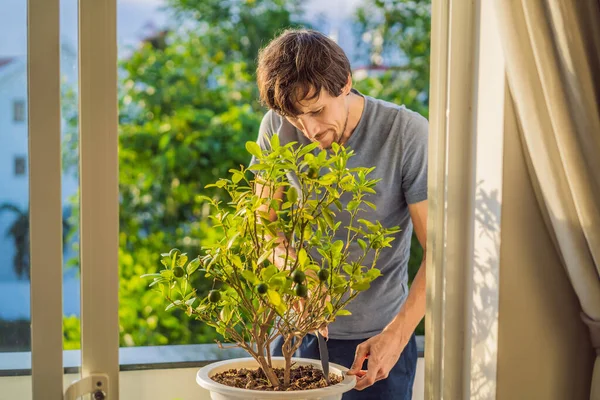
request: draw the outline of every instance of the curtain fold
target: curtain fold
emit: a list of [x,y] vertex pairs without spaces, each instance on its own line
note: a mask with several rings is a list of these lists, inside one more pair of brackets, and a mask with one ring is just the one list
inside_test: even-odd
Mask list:
[[600,104],[600,3],[596,0],[563,1],[559,0],[496,0],[495,4],[506,61],[507,76],[519,121],[521,138],[540,207],[582,309],[582,319],[589,329],[593,346],[597,351],[589,399],[600,400]]

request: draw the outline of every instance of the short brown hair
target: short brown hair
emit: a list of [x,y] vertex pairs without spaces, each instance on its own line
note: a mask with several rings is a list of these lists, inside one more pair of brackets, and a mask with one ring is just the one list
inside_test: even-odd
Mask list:
[[[347,83],[351,70],[349,61],[343,50],[331,39],[317,31],[305,29],[288,29],[273,40],[259,52],[257,72],[257,82],[262,103],[279,114],[285,116],[298,116],[301,112],[296,108],[297,101],[315,99],[324,88],[331,96],[339,96]],[[312,95],[307,97],[312,90]]]

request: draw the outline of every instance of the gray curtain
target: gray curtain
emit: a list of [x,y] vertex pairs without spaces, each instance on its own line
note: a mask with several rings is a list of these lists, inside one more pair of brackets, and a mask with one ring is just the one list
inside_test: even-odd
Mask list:
[[600,104],[600,3],[596,0],[496,0],[495,4],[505,56],[508,80],[520,124],[523,147],[529,163],[529,172],[537,192],[538,199],[549,229],[581,306],[581,317],[589,328],[596,356],[589,399],[600,400]]

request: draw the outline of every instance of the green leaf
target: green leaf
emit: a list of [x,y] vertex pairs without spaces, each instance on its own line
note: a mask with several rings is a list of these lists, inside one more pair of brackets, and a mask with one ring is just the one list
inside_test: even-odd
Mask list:
[[186,254],[182,254],[178,259],[177,262],[178,266],[184,267],[183,266],[187,263],[188,259],[188,256]]
[[371,281],[375,279],[380,276],[381,276],[381,272],[379,269],[375,268],[372,268],[367,271],[366,275]]
[[236,232],[230,239],[228,242],[226,247],[228,251],[233,245],[234,245],[236,240],[240,235],[241,234],[240,232]]
[[351,315],[351,312],[347,310],[343,309],[337,311],[336,316],[347,316]]
[[332,251],[334,255],[337,254],[341,253],[344,246],[344,244],[342,240],[338,240],[334,242],[332,246]]
[[285,304],[283,303],[281,303],[275,307],[275,309],[278,313],[279,315],[283,316],[287,310],[287,308]]
[[307,254],[305,249],[303,248],[301,248],[297,255],[298,259],[299,265],[303,267],[305,266],[308,260]]
[[243,178],[243,175],[240,173],[234,173],[232,176],[232,182],[236,184],[240,182]]
[[376,191],[373,189],[369,187],[363,187],[363,191],[370,194],[376,194]]
[[252,285],[258,282],[258,280],[256,276],[253,271],[247,270],[243,270],[241,273],[242,276]]
[[344,264],[343,267],[344,272],[351,276],[353,275],[353,269],[352,265],[348,264]]
[[277,267],[273,265],[271,265],[266,268],[263,268],[260,273],[261,277],[262,280],[266,282],[275,274],[279,271]]
[[243,268],[243,265],[241,259],[238,255],[235,254],[231,256],[231,261],[233,265],[233,266],[239,269]]
[[339,211],[342,211],[343,209],[342,203],[337,199],[333,201],[335,202],[334,203]]
[[326,304],[326,308],[327,310],[330,314],[333,313],[333,307],[330,301],[329,300]]
[[159,273],[154,273],[150,274],[145,274],[140,276],[140,278],[156,277],[160,277],[162,275]]
[[257,264],[260,265],[272,255],[273,251],[270,249],[268,249],[261,255],[257,261]]
[[292,203],[295,203],[298,199],[298,193],[295,187],[294,186],[290,186],[287,191],[286,194],[287,200]]
[[172,270],[163,270],[159,273],[166,279],[169,280],[173,278],[173,274]]
[[231,307],[227,305],[222,308],[220,312],[220,318],[225,324],[229,323],[230,320],[233,314]]
[[352,212],[352,211],[356,210],[359,206],[361,201],[353,200],[349,202],[347,206],[348,211]]
[[271,278],[271,280],[278,279],[285,279],[289,274],[289,270],[285,270],[277,272],[275,275],[274,274]]
[[358,222],[364,225],[372,232],[376,232],[378,229],[377,225],[367,220],[363,219],[359,219]]
[[[277,274],[272,277],[269,281],[270,286],[274,288],[275,289],[282,290],[284,287],[287,280],[284,276],[279,276],[281,275]],[[287,271],[285,271],[286,276],[287,275]]]
[[347,184],[351,182],[353,178],[352,175],[345,175],[339,182],[340,186],[341,185]]
[[315,264],[309,264],[310,265],[306,266],[306,269],[314,270],[313,271],[317,272],[322,268],[319,265]]
[[319,145],[316,141],[307,145],[303,146],[299,152],[298,151],[298,156],[301,157],[306,155],[305,160],[305,161],[309,161],[309,155],[311,159],[315,157],[311,154],[307,154],[309,153],[316,149]]
[[256,163],[258,164],[254,164],[248,167],[247,169],[251,171],[263,171],[268,169],[268,165],[267,165],[263,163]]
[[333,293],[338,294],[344,294],[346,292],[346,288],[345,285],[341,285],[337,286],[333,286]]
[[193,304],[197,299],[198,298],[194,297],[189,299],[184,303],[188,306],[192,306]]
[[357,241],[362,250],[365,251],[367,246],[366,242],[365,241],[361,239],[357,239]]
[[167,311],[174,307],[175,307],[181,304],[182,303],[181,300],[177,300],[172,303],[171,303],[166,307],[165,311]]
[[329,210],[325,208],[322,213],[323,217],[325,220],[328,226],[332,229],[334,229],[334,223],[333,218],[330,211]]
[[278,292],[275,291],[271,289],[270,288],[267,292],[267,295],[271,304],[276,307],[280,305],[281,303],[281,298]]
[[201,260],[199,258],[195,258],[195,259],[189,262],[186,268],[187,272],[188,276],[189,275],[196,271],[200,265],[201,264]]
[[164,278],[155,278],[153,282],[149,284],[149,287],[151,287],[155,285],[166,281]]
[[368,282],[355,282],[357,283],[352,283],[351,286],[352,289],[358,291],[364,291],[370,288],[370,283]]
[[322,257],[327,260],[328,258],[329,260],[329,256],[325,250],[319,247],[318,246],[317,250]]
[[260,147],[257,143],[252,141],[248,141],[247,143],[246,141],[246,149],[249,153],[258,158],[262,156],[262,151]]
[[362,201],[374,210],[376,210],[376,205],[370,202],[364,200]]
[[271,147],[274,150],[278,150],[280,146],[280,142],[279,138],[277,134],[275,134],[271,137],[270,141]]
[[[198,195],[196,196],[195,197],[195,201],[198,202],[207,202],[212,203],[212,199],[210,197],[203,195]],[[166,255],[168,255],[167,253]]]
[[335,174],[331,173],[328,173],[319,178],[319,183],[325,186],[326,186],[330,185],[336,181],[336,177]]

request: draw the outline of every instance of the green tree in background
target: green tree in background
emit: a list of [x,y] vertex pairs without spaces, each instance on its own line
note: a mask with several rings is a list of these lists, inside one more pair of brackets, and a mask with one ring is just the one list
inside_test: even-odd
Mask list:
[[[208,223],[209,208],[199,195],[219,197],[222,193],[203,189],[205,185],[226,174],[229,169],[247,164],[245,142],[256,138],[264,110],[259,104],[254,72],[258,49],[284,27],[297,26],[293,19],[299,14],[297,2],[265,0],[245,1],[182,1],[169,2],[176,19],[177,28],[170,32],[162,32],[147,40],[120,63],[119,129],[120,241],[119,255],[120,271],[120,305],[119,310],[121,346],[211,342],[216,338],[214,330],[172,311],[164,311],[165,306],[159,297],[147,289],[148,282],[138,278],[142,274],[155,272],[160,264],[159,253],[175,246],[190,254],[198,254],[202,244],[216,240],[219,234]],[[66,348],[77,348],[80,335],[76,317],[68,317],[64,322]],[[65,112],[73,132],[77,125],[77,114]],[[76,152],[76,134],[71,134],[67,154]],[[65,163],[77,161],[65,156]]]
[[[399,104],[418,112],[428,117],[431,14],[431,0],[364,0],[355,15],[357,36],[359,40],[359,49],[364,57],[369,60],[371,66],[383,66],[387,68],[383,74],[369,77],[356,83],[356,87],[372,96]],[[389,58],[398,58],[396,62]]]
[[[302,10],[300,1],[280,0],[168,0],[167,6],[173,15],[173,29],[157,34],[132,51],[120,64],[119,106],[120,264],[120,305],[119,309],[121,346],[132,346],[212,342],[216,337],[213,330],[176,312],[164,311],[165,306],[160,297],[148,290],[146,281],[139,279],[142,274],[155,272],[160,268],[159,254],[175,246],[195,258],[203,244],[214,242],[221,235],[207,222],[210,209],[200,196],[220,197],[221,192],[203,189],[206,184],[226,175],[229,169],[248,163],[244,146],[246,141],[255,139],[265,109],[259,105],[254,73],[258,50],[284,28],[301,26]],[[355,20],[359,37],[368,32],[381,31],[386,48],[399,48],[405,55],[404,62],[380,76],[372,76],[356,81],[356,87],[366,94],[396,102],[427,115],[429,31],[429,2],[390,1],[364,0]],[[76,163],[76,132],[77,120],[75,95],[71,94],[72,105],[64,113],[72,130],[64,159],[67,166]],[[64,322],[66,348],[79,348],[79,326],[77,318],[69,317]],[[414,237],[411,252],[411,278],[420,260],[420,248]],[[385,56],[386,50],[371,42],[362,44],[366,53]]]
[[0,207],[0,213],[7,212],[13,213],[16,217],[5,233],[7,238],[11,237],[15,246],[15,254],[13,258],[13,266],[15,274],[20,278],[24,277],[30,281],[29,239],[29,210],[20,208],[16,205],[9,203],[3,203]]
[[[5,234],[7,238],[12,238],[15,249],[15,254],[13,258],[13,266],[15,274],[19,278],[25,278],[29,281],[31,277],[30,268],[30,260],[29,253],[30,249],[29,232],[29,207],[22,208],[12,203],[4,203],[0,205],[0,213],[9,212],[13,214],[15,218],[6,231]],[[67,239],[67,233],[70,229],[69,223],[67,222],[70,210],[68,208],[62,211],[64,216],[63,221],[63,247],[66,243]]]

